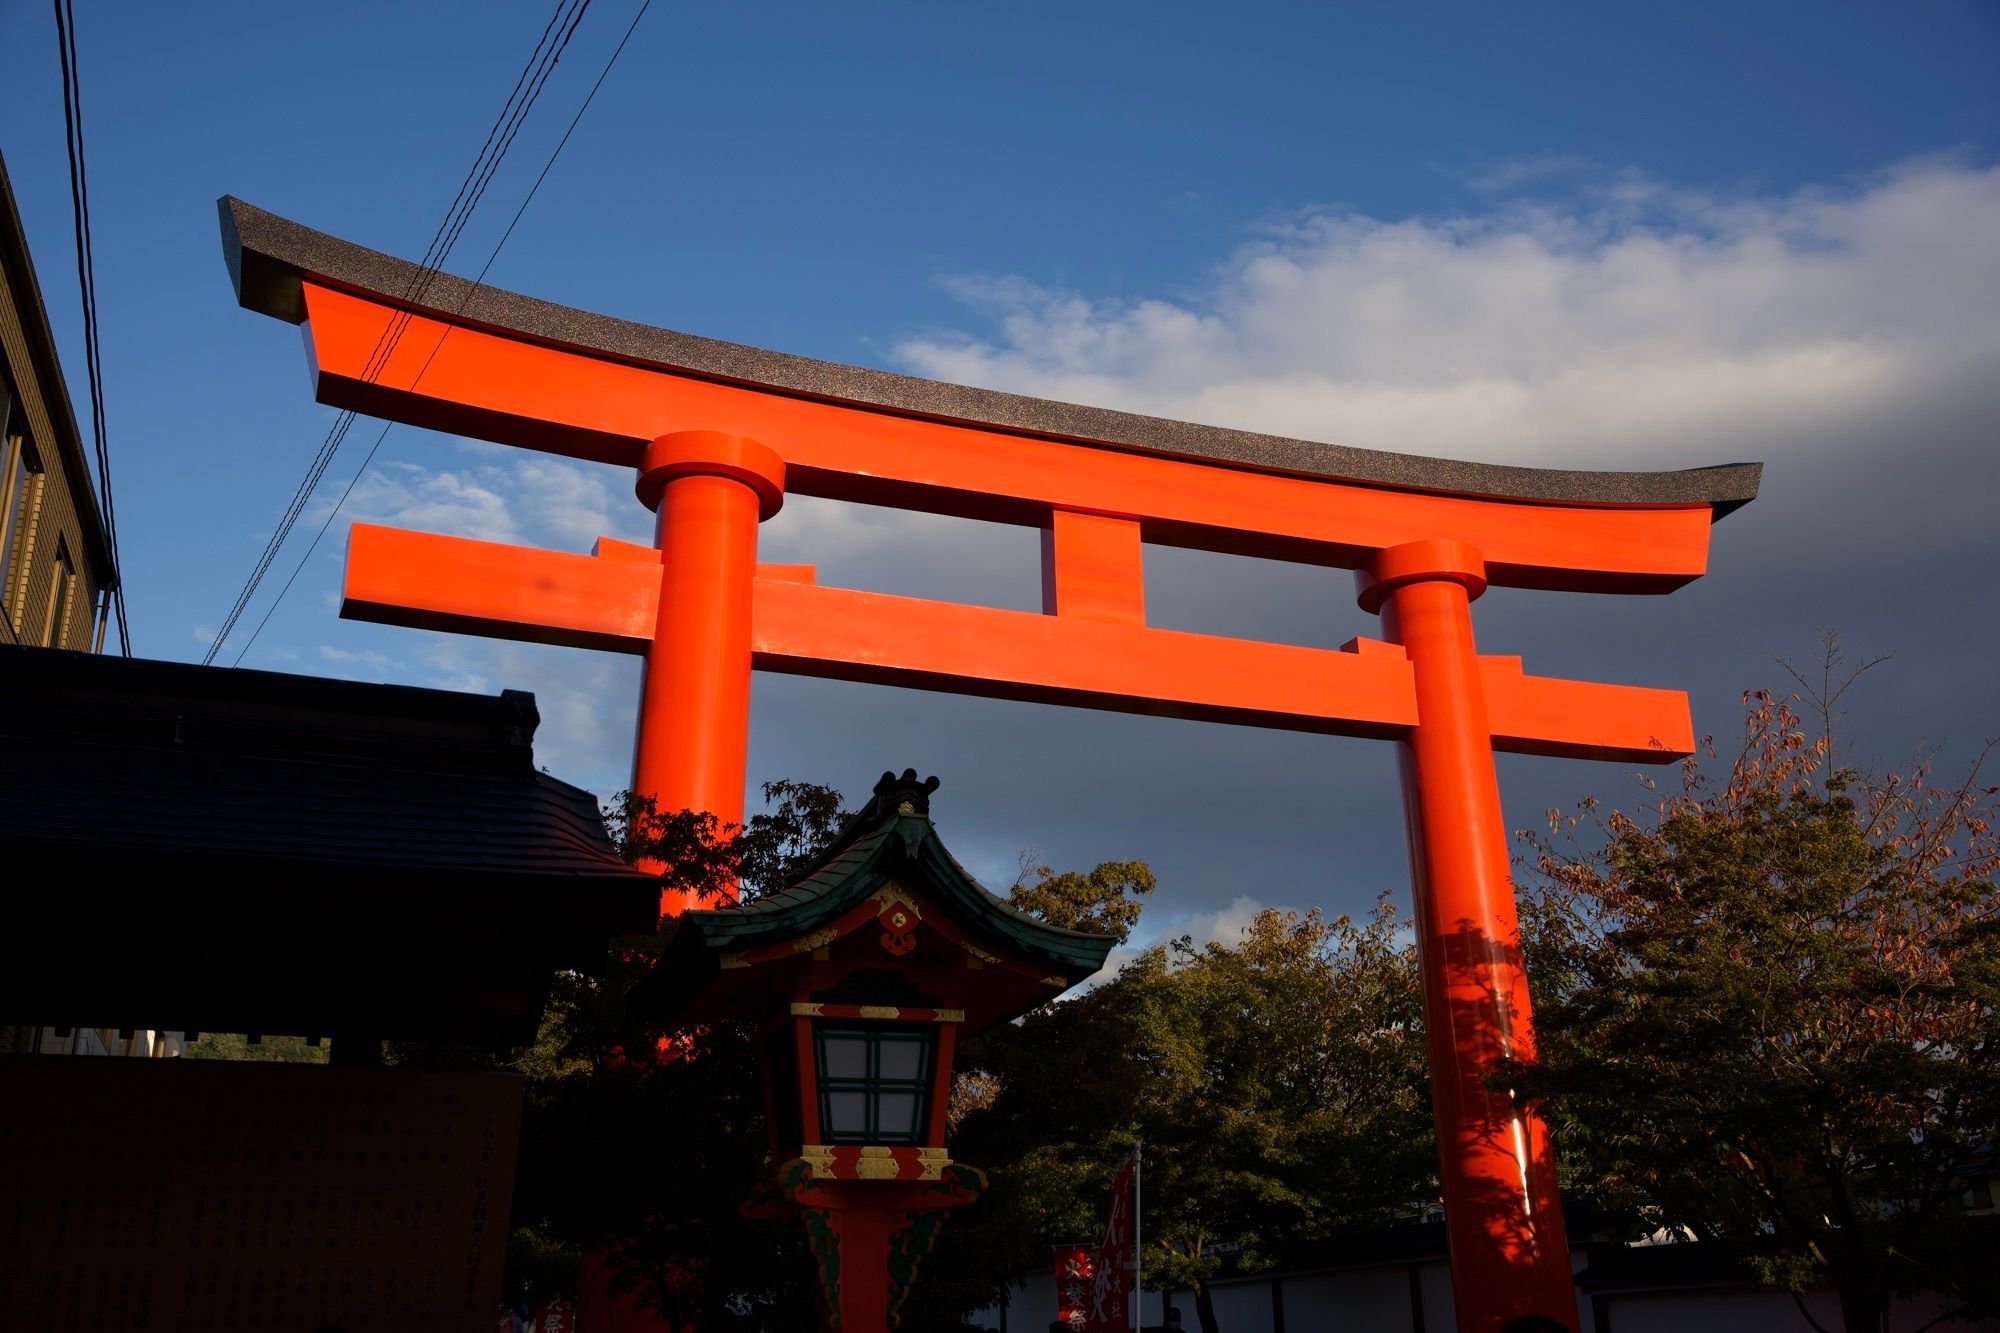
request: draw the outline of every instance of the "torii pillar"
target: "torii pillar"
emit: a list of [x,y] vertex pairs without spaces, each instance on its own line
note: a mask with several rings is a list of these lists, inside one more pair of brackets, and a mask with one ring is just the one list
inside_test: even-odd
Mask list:
[[[758,525],[782,505],[784,465],[775,452],[756,441],[715,431],[686,431],[663,436],[650,443],[640,463],[636,493],[657,515],[655,545],[661,567],[651,645],[646,653],[630,790],[652,797],[660,812],[707,811],[723,826],[742,824],[751,677],[751,594],[756,571]],[[661,911],[670,915],[692,905],[689,894],[666,892]]]
[[1383,550],[1356,572],[1361,607],[1381,616],[1387,636],[1409,654],[1420,719],[1399,744],[1434,1113],[1452,1248],[1454,1292],[1516,1290],[1526,1311],[1574,1315],[1575,1299],[1553,1159],[1541,1120],[1489,1079],[1504,1062],[1534,1058],[1529,999],[1485,697],[1473,635],[1469,603],[1487,589],[1484,562],[1476,549],[1460,541],[1424,539]]
[[[1636,475],[1505,468],[1337,448],[968,389],[769,353],[565,309],[435,274],[224,199],[224,244],[242,304],[306,326],[319,401],[438,429],[635,469],[637,495],[659,514],[653,548],[601,539],[591,556],[353,525],[342,614],[391,623],[640,654],[646,661],[632,788],[668,812],[689,808],[741,823],[750,672],[761,669],[995,697],[1397,741],[1401,766],[1457,1324],[1462,1333],[1497,1333],[1533,1315],[1576,1329],[1577,1310],[1550,1146],[1538,1117],[1498,1080],[1508,1061],[1533,1057],[1532,1027],[1493,756],[1496,750],[1662,764],[1694,750],[1687,698],[1677,691],[1539,677],[1475,647],[1470,605],[1490,584],[1595,593],[1664,594],[1705,572],[1709,524],[1756,495],[1758,464]],[[1043,613],[1036,614],[817,586],[811,567],[758,564],[756,532],[787,491],[1030,526],[1043,531]],[[1361,606],[1380,615],[1385,634],[1332,651],[1159,629],[1145,624],[1142,547],[1147,541],[1354,570]]]

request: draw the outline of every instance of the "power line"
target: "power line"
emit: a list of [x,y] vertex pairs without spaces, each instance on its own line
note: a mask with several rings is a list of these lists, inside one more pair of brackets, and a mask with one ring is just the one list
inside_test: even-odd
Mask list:
[[[420,303],[457,241],[592,0],[560,0],[494,122],[402,296],[406,303]],[[338,414],[203,658],[204,664],[212,664],[276,558],[358,415],[350,408]],[[403,309],[385,327],[364,367],[361,383],[371,385],[387,365],[412,317]]]
[[[459,313],[482,286],[485,278],[600,89],[653,0],[642,0],[640,7],[512,218],[453,314]],[[352,476],[278,594],[232,663],[238,666],[292,586],[371,463],[395,423],[386,421],[359,468]],[[449,337],[448,327],[412,381],[413,390]]]
[[103,393],[89,204],[73,11],[68,0],[53,0],[61,66],[66,140],[73,211],[73,220],[94,454],[98,479],[98,513],[110,556],[111,608],[118,622],[121,654],[130,657],[131,649],[122,578]]
[[[464,224],[511,138],[507,131],[518,124],[590,0],[565,0],[557,6],[488,134],[403,295],[410,302],[421,300]],[[354,410],[344,410],[336,418],[203,660],[211,664],[245,609],[306,506],[356,418]],[[409,322],[409,314],[401,311],[384,329],[363,369],[362,383],[372,383],[388,362]]]

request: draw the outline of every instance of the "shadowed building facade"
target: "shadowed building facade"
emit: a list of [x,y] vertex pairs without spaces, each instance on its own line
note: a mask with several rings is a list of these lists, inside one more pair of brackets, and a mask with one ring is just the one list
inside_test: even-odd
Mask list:
[[[4,161],[0,158],[0,643],[97,651],[102,643],[106,598],[115,578],[80,435],[64,383],[43,300]],[[179,1035],[147,1028],[52,1028],[0,1025],[0,1053],[30,1051],[49,1053],[147,1055],[178,1053]],[[20,706],[19,697],[9,697],[7,707]]]
[[88,1060],[0,1054],[0,1304],[12,1325],[72,1333],[164,1326],[486,1333],[494,1327],[522,1100],[521,1078],[502,1072],[381,1067],[385,1039],[503,1049],[532,1041],[556,969],[601,967],[609,938],[655,928],[658,884],[614,853],[592,796],[537,769],[531,749],[538,711],[527,693],[495,697],[0,645],[0,694],[35,706],[0,708],[0,1020],[331,1038],[328,1066],[189,1059]]
[[0,160],[0,643],[97,651],[102,644],[106,594],[116,585],[113,560],[102,528],[82,440],[65,387],[42,296],[4,164]]

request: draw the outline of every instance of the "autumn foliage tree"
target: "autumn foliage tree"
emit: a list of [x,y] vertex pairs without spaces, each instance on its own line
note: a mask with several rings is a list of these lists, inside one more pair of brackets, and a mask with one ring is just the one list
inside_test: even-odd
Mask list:
[[1896,1293],[1943,1292],[1957,1308],[1991,1308],[2000,1239],[1960,1206],[1971,1176],[1991,1171],[2000,1133],[2000,897],[1996,897],[1995,789],[1970,778],[1939,786],[1927,763],[1875,778],[1839,763],[1833,734],[1844,686],[1831,642],[1821,675],[1790,697],[1748,693],[1744,740],[1719,780],[1690,760],[1679,788],[1630,816],[1590,802],[1531,842],[1540,884],[1524,896],[1525,938],[1536,995],[1540,1065],[1520,1072],[1522,1088],[1540,1101],[1564,1153],[1568,1194],[1592,1199],[1631,1234],[1664,1233],[1713,1241],[1780,1288],[1835,1288],[1848,1333],[1879,1333]]

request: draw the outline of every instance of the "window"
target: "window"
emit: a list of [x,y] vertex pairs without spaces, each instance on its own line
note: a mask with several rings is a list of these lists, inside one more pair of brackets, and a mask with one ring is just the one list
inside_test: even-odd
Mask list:
[[33,516],[40,466],[31,446],[17,428],[10,397],[0,402],[0,417],[6,417],[4,437],[0,439],[0,612],[11,626],[18,630],[18,594],[24,576],[17,566],[26,562],[27,534]]
[[45,646],[60,648],[67,647],[68,629],[76,582],[74,567],[65,539],[59,538],[46,621],[41,639]]
[[815,1025],[821,1129],[826,1143],[857,1143],[912,1144],[925,1142],[935,1035],[931,1030],[875,1026]]

